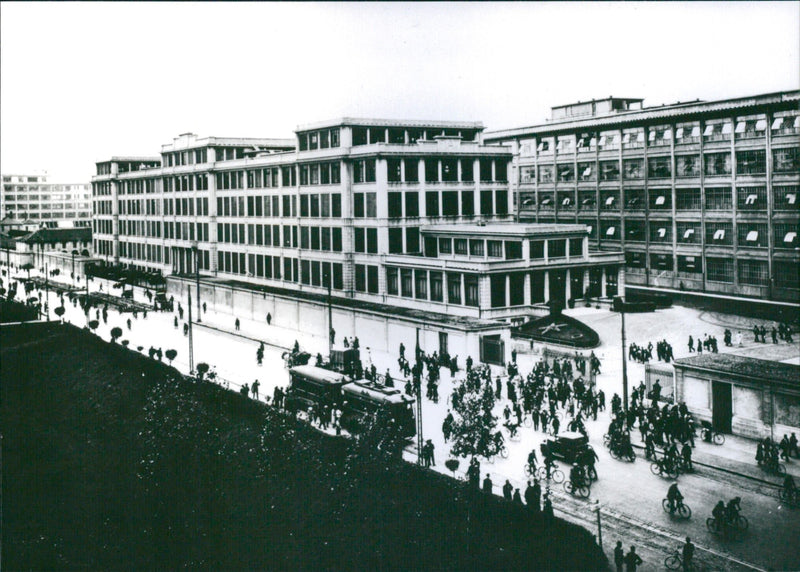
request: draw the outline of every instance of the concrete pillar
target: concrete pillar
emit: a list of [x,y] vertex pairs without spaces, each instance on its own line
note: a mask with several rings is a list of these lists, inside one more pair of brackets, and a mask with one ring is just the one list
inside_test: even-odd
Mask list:
[[567,301],[571,299],[572,295],[571,294],[571,277],[570,270],[568,267],[565,274],[565,298]]
[[590,281],[590,270],[588,267],[583,270],[583,287],[584,297],[587,297],[587,293],[589,289]]
[[617,272],[618,295],[624,297],[625,293],[625,270],[623,265],[620,265]]
[[524,276],[524,298],[523,302],[525,306],[530,306],[532,302],[531,291],[531,272],[526,272]]
[[509,273],[504,275],[505,279],[504,281],[505,285],[505,302],[504,306],[509,306],[510,304],[510,277]]
[[602,266],[601,287],[601,297],[603,298],[607,297],[606,280],[606,268]]
[[549,271],[545,270],[543,274],[544,286],[544,299],[545,303],[549,302],[550,300],[549,276]]

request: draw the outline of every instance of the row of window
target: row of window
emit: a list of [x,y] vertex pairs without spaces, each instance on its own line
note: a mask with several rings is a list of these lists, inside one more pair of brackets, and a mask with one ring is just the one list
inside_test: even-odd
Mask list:
[[[579,181],[584,182],[597,181],[599,171],[599,181],[619,181],[621,172],[623,180],[636,180],[645,178],[645,162],[643,158],[632,159],[622,159],[621,166],[619,160],[599,161],[595,169],[595,162],[579,162],[576,169],[575,164],[542,165],[536,166],[524,166],[520,168],[519,182],[523,184],[560,182],[561,183]],[[737,175],[757,175],[766,173],[766,150],[744,150],[735,152],[737,171]],[[789,148],[773,149],[773,173],[797,173],[800,169],[800,148]],[[728,152],[722,153],[704,153],[703,158],[703,168],[705,176],[726,176],[732,174],[732,155]],[[700,155],[684,155],[675,157],[675,177],[699,177],[701,166]],[[668,155],[647,158],[647,179],[671,178],[672,174],[672,161]]]
[[[423,179],[428,183],[436,183],[475,182],[475,159],[454,157],[434,158],[405,157],[407,158],[389,157],[387,161],[388,171],[387,175],[389,183],[416,183]],[[478,179],[482,182],[508,182],[508,158],[483,158],[478,160]]]
[[424,244],[424,256],[434,258],[443,255],[458,255],[495,258],[510,260],[522,259],[522,241],[487,240],[481,239],[456,239],[444,237],[425,237]]
[[[546,137],[521,141],[520,154],[524,156],[543,155],[560,154],[586,153],[598,150],[605,151],[624,149],[634,149],[646,147],[668,147],[674,142],[676,146],[700,143],[701,136],[705,142],[730,140],[732,136],[737,140],[765,137],[769,120],[765,115],[757,116],[740,117],[734,122],[724,119],[707,121],[702,129],[699,122],[692,122],[648,127],[646,131],[643,127],[618,130],[611,130],[598,133],[582,133],[556,137]],[[773,136],[794,135],[800,133],[800,117],[791,112],[778,112],[772,119],[771,131]]]
[[384,127],[362,127],[354,126],[352,130],[352,146],[359,146],[378,143],[399,144],[413,144],[421,140],[431,140],[435,137],[458,137],[465,141],[474,141],[479,130],[473,129],[445,128],[426,128]]
[[479,307],[478,275],[474,274],[444,272],[392,267],[386,267],[386,294],[391,295],[440,302],[445,302],[445,285],[448,304]]
[[218,270],[222,272],[253,277],[282,280],[317,286],[330,287],[341,291],[344,287],[343,273],[343,264],[319,261],[305,260],[298,260],[297,258],[224,251],[217,251]]
[[[475,198],[473,189],[465,191],[425,191],[425,216],[429,217],[450,216],[475,216]],[[419,193],[414,191],[389,192],[387,196],[389,218],[408,218],[420,216],[419,199]],[[508,190],[482,190],[479,195],[480,207],[480,214],[490,216],[495,214],[504,215],[509,213]]]
[[[644,242],[649,235],[650,242],[663,243],[672,243],[672,221],[650,221],[649,228],[645,221],[625,220],[624,239],[630,242]],[[766,248],[768,244],[768,225],[763,223],[740,223],[736,227],[737,245],[741,247]],[[706,221],[705,226],[705,245],[710,246],[733,246],[734,242],[733,223],[723,221]],[[779,249],[796,249],[800,244],[798,240],[798,224],[780,223],[773,226],[774,248]],[[677,222],[675,228],[675,239],[678,244],[691,244],[700,245],[704,226],[699,222]],[[623,229],[620,221],[611,221],[603,220],[600,224],[600,236],[603,240],[619,241],[623,234]]]
[[340,145],[340,129],[337,127],[313,131],[298,133],[298,142],[300,151],[333,148],[338,148]]
[[[179,166],[195,164],[203,164],[207,162],[207,148],[198,148],[200,149],[186,150],[177,152],[163,153],[162,158],[163,164],[168,167],[175,166]],[[217,148],[218,161],[220,156],[224,156],[225,152],[223,148]],[[237,150],[228,148],[229,153],[235,154]]]
[[[649,202],[644,188],[625,188],[622,201],[620,201],[620,190],[600,190],[601,210],[617,210],[636,211],[645,210],[646,206],[651,210],[670,210],[672,206],[672,189],[649,189]],[[597,190],[578,191],[576,200],[575,190],[552,192],[554,191],[520,192],[520,209],[535,209],[538,203],[539,210],[551,210],[557,207],[561,210],[595,210],[597,206]],[[704,204],[707,210],[732,210],[734,202],[734,194],[731,187],[705,187],[705,194],[698,188],[675,188],[675,210],[700,210]],[[767,210],[767,188],[763,186],[754,187],[740,186],[735,189],[737,209],[741,211],[752,211]],[[773,186],[773,210],[797,210],[800,205],[797,200],[799,188],[796,184],[792,186]]]
[[[703,257],[699,256],[663,254],[650,254],[650,269],[673,271],[690,274],[703,274]],[[738,259],[736,263],[739,283],[750,285],[767,285],[769,281],[769,268],[766,260]],[[734,261],[729,258],[705,257],[707,280],[732,283],[734,279]],[[775,271],[776,285],[783,287],[798,288],[798,275],[794,263],[785,261],[775,261]],[[627,252],[626,257],[626,267],[645,269],[647,260],[644,252]]]

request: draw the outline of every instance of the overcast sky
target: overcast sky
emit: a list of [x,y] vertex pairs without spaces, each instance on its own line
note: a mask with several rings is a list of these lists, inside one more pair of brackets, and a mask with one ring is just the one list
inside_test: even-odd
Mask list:
[[255,4],[237,3],[126,4],[108,3],[0,3],[0,160],[3,174],[46,169],[58,181],[87,182],[94,173],[94,162],[115,155],[158,155],[160,146],[185,131],[204,136],[292,137],[296,126],[342,116],[481,121],[490,130],[545,122],[550,106],[612,95],[645,98],[645,106],[699,99],[710,100],[799,88],[800,84],[800,2],[627,3],[388,3]]

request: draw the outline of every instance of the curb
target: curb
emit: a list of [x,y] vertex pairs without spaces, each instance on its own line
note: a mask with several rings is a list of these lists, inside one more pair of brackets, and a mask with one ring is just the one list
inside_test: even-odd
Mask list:
[[[699,461],[693,459],[691,464],[713,469],[733,475],[745,478],[763,485],[767,485],[778,489],[782,488],[782,485],[757,477],[736,471],[735,470]],[[643,450],[646,448],[642,445],[636,444],[632,444],[633,447],[637,449]],[[663,454],[663,450],[657,450],[657,451]]]
[[274,347],[280,349],[287,350],[291,349],[287,346],[284,346],[261,339],[248,336],[248,335],[238,333],[226,330],[216,326],[211,325],[201,322],[193,321],[191,325],[201,327],[244,339]]

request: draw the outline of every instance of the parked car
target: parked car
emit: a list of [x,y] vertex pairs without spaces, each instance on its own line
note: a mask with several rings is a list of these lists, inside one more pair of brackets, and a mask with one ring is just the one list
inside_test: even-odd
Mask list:
[[567,462],[572,463],[578,458],[580,452],[588,447],[588,438],[582,434],[577,432],[564,432],[552,438],[547,439],[541,444],[540,449],[544,455],[549,450],[555,458],[560,458]]

